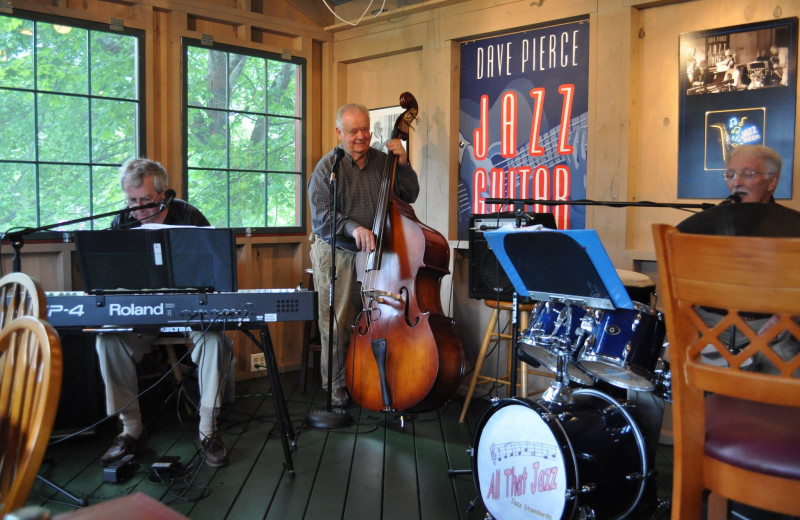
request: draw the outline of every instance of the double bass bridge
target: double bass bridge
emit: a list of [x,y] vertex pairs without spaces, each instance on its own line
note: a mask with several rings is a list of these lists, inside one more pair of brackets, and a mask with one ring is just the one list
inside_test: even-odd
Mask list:
[[362,295],[371,300],[375,300],[377,303],[384,304],[389,303],[387,298],[395,301],[400,303],[404,303],[404,300],[401,294],[393,293],[389,291],[378,289],[371,288],[373,289],[366,289],[362,290]]
[[[411,327],[417,326],[421,321],[419,316],[416,316],[412,323],[409,314],[409,292],[406,287],[402,287],[399,294],[384,290],[372,288],[368,289],[362,289],[362,298],[366,297],[371,302],[390,305],[394,303],[398,303],[402,305],[404,310],[404,318],[407,325]],[[364,307],[368,313],[372,306],[369,305]]]

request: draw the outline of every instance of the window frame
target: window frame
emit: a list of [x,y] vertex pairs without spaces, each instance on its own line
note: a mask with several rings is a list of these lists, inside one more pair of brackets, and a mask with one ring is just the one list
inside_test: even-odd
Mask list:
[[[146,156],[147,106],[146,77],[148,72],[146,56],[147,35],[145,30],[124,26],[119,27],[100,22],[38,12],[15,9],[12,13],[3,13],[4,16],[29,20],[35,24],[40,23],[69,26],[89,32],[101,32],[129,36],[135,38],[137,43],[137,55],[134,60],[136,80],[134,80],[135,98],[131,101],[135,107],[134,135],[135,145],[134,157]],[[21,229],[36,230],[43,227],[48,229],[24,233],[26,239],[48,241],[55,240],[70,241],[75,229],[55,231],[57,222],[41,223],[41,212],[42,202],[38,188],[42,166],[86,166],[91,171],[88,184],[90,215],[61,222],[76,222],[89,221],[89,229],[107,229],[94,227],[96,217],[110,212],[95,213],[94,188],[92,181],[95,167],[113,167],[117,169],[124,163],[92,163],[91,128],[91,120],[89,121],[90,129],[89,161],[85,162],[40,160],[40,146],[38,145],[39,125],[38,117],[34,117],[34,160],[20,160],[0,159],[0,163],[17,163],[34,165],[36,174],[36,226]],[[11,90],[33,93],[35,100],[41,94],[65,94],[46,90],[40,90],[36,78],[36,58],[34,58],[34,85],[32,89],[22,89],[14,87],[0,87],[0,90]],[[96,99],[117,99],[95,95],[90,90],[85,94],[67,93],[71,97],[86,99],[90,103]],[[91,52],[87,55],[88,63],[88,74],[91,79]],[[38,101],[35,101],[34,109],[38,114]],[[124,209],[120,196],[120,212]]]
[[[306,233],[307,225],[307,188],[308,168],[306,158],[308,125],[307,108],[308,76],[306,58],[292,55],[288,57],[278,53],[266,50],[207,41],[183,36],[181,43],[181,85],[182,161],[182,198],[191,204],[191,187],[189,183],[189,171],[199,169],[188,165],[189,146],[189,108],[209,108],[189,106],[188,63],[188,50],[189,46],[254,57],[262,59],[293,63],[299,67],[299,77],[297,81],[299,93],[297,101],[300,105],[299,115],[291,116],[269,113],[267,104],[263,115],[284,117],[297,120],[301,126],[300,137],[296,144],[296,156],[299,169],[295,172],[288,172],[271,170],[266,167],[260,171],[267,176],[272,173],[297,175],[299,190],[294,193],[298,204],[295,208],[295,213],[298,217],[296,226],[279,226],[229,227],[239,235],[251,236],[256,235],[294,235]],[[230,192],[230,185],[228,181],[228,190],[225,195],[227,202],[228,222],[230,222],[230,208],[235,202],[234,194]],[[225,169],[213,167],[213,170],[222,171],[228,174],[232,171],[243,171],[240,169],[230,168],[230,155],[228,155],[228,163]],[[226,107],[224,111],[231,113],[243,113]],[[229,132],[225,140],[229,142]]]

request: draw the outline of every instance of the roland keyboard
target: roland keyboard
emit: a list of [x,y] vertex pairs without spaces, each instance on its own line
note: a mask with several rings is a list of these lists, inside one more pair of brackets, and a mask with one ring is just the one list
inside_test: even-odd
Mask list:
[[317,293],[313,291],[289,289],[261,289],[211,293],[178,292],[164,293],[107,294],[97,295],[78,292],[52,292],[46,294],[47,306],[47,321],[57,329],[108,331],[157,329],[161,332],[185,332],[189,330],[251,328],[257,328],[266,323],[275,322],[316,320],[317,316]]

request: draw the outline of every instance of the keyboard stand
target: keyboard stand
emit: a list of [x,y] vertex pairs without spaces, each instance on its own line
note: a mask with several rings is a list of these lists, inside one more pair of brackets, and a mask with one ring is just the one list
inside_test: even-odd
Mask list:
[[261,328],[261,342],[247,329],[241,329],[264,354],[269,379],[272,390],[274,403],[276,411],[276,421],[279,429],[285,457],[285,465],[291,478],[295,476],[291,453],[296,448],[296,444],[288,410],[283,392],[271,338],[267,323],[262,323]]

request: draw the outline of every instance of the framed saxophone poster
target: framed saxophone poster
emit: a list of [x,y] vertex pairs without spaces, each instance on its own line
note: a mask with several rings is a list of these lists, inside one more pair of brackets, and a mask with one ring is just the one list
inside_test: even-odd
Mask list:
[[722,179],[727,156],[734,147],[746,144],[762,144],[774,148],[783,158],[781,179],[774,195],[779,199],[791,199],[793,170],[797,58],[797,18],[787,18],[737,26],[680,34],[679,80],[680,98],[678,198],[724,198],[729,194],[726,183]]

